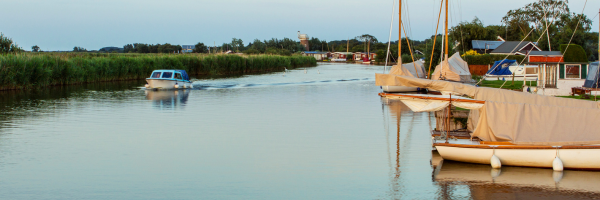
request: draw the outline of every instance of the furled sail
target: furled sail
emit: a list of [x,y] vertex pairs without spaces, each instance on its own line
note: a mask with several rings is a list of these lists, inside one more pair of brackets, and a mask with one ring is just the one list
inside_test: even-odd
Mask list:
[[426,88],[451,93],[470,96],[474,99],[486,101],[483,107],[477,110],[472,110],[469,116],[473,132],[472,136],[477,137],[485,141],[508,141],[518,144],[541,145],[573,145],[600,144],[600,134],[597,133],[600,128],[598,124],[600,120],[600,105],[596,102],[546,96],[493,88],[480,87],[445,81],[427,80],[409,77],[384,74],[376,74],[376,85],[392,85],[401,84],[406,86]]
[[426,74],[424,67],[424,62],[420,60],[417,60],[417,61],[410,63],[399,65],[394,65],[391,69],[389,73],[390,74],[413,77],[421,78],[425,78],[425,74]]
[[469,82],[472,80],[470,70],[469,72],[468,63],[462,59],[458,53],[456,53],[447,60],[440,63],[435,69],[432,75],[432,80],[446,80],[460,82]]

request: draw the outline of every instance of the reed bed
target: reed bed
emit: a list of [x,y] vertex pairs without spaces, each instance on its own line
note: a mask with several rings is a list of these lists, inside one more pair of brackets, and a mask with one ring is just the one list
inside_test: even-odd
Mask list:
[[0,90],[8,90],[44,87],[58,85],[129,80],[137,80],[147,78],[154,69],[184,69],[191,75],[236,75],[252,73],[264,73],[278,71],[282,71],[286,68],[290,69],[316,66],[316,60],[312,57],[265,55],[250,56],[228,55],[222,54],[218,55],[196,54],[137,54],[73,53],[27,53],[23,54],[10,54],[0,55]]

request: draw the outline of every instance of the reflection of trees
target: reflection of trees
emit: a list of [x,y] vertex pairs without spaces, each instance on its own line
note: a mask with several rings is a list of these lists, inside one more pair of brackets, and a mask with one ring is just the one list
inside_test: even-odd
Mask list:
[[79,85],[74,85],[63,87],[59,86],[36,90],[0,91],[0,131],[13,121],[19,119],[34,117],[45,116],[58,113],[72,107],[83,107],[83,104],[78,104],[78,102],[91,99],[96,100],[109,100],[112,102],[125,102],[131,98],[136,96],[131,93],[138,93],[142,91],[133,88],[143,85],[143,81],[130,81],[126,82],[106,83],[94,83]]

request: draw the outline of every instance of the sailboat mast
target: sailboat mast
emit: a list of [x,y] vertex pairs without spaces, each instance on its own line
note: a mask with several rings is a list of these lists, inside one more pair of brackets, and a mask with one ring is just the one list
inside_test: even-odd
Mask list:
[[398,65],[401,65],[402,63],[401,49],[402,35],[402,0],[399,0],[399,32],[398,49]]
[[[598,48],[599,46],[598,51],[598,59],[600,62],[600,28],[599,30],[599,44]],[[599,22],[599,27],[600,25],[600,20]],[[600,15],[600,10],[599,13]]]
[[445,46],[445,60],[448,60],[448,45],[449,41],[448,36],[448,1],[450,0],[444,0],[446,1],[445,6],[445,11],[446,9],[445,16],[445,41],[446,39]]

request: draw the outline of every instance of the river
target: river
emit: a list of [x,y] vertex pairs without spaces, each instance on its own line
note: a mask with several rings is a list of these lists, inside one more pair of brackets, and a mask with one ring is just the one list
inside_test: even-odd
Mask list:
[[321,64],[317,67],[268,74],[223,78],[200,78],[195,83],[195,89],[175,91],[144,91],[142,81],[88,84],[49,88],[42,90],[0,92],[0,199],[550,199],[592,199],[598,197],[600,177],[597,172],[567,171],[558,178],[550,169],[504,167],[501,172],[492,170],[489,166],[440,161],[436,153],[432,152],[430,131],[436,124],[431,113],[413,113],[399,102],[383,100],[376,94],[382,90],[374,84],[374,73],[382,73],[383,66],[343,64]]

